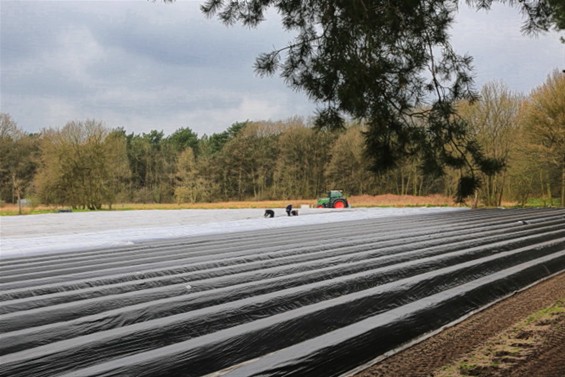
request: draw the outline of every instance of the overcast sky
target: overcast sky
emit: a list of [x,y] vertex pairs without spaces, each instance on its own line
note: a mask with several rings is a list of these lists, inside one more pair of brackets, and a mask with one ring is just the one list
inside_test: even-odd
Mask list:
[[[200,1],[177,1],[171,4],[142,0],[120,1],[21,1],[0,0],[1,24],[1,71],[0,112],[9,113],[21,129],[33,133],[47,127],[61,128],[70,120],[94,119],[103,122],[108,128],[123,127],[126,131],[138,134],[152,130],[164,131],[167,135],[182,127],[189,127],[200,135],[223,131],[235,122],[249,120],[284,120],[295,115],[307,117],[314,113],[316,106],[304,95],[287,88],[279,77],[258,78],[252,69],[256,55],[285,45],[292,40],[292,35],[284,33],[274,13],[257,30],[238,26],[226,27],[216,19],[207,19],[199,10]],[[500,6],[488,13],[461,8],[453,34],[453,43],[460,54],[467,53],[474,57],[476,83],[478,88],[487,82],[500,81],[513,91],[526,94],[543,83],[554,69],[565,69],[565,45],[560,43],[559,34],[553,33],[533,38],[520,34],[521,16],[512,8]]]

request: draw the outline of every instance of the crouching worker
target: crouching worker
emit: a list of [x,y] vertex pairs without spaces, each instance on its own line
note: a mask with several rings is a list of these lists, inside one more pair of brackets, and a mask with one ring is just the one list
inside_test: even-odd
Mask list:
[[286,212],[288,216],[298,216],[298,210],[293,210],[293,209],[292,205],[288,205],[286,208]]
[[288,216],[291,216],[292,214],[292,208],[293,208],[291,204],[289,204],[286,208],[286,212]]

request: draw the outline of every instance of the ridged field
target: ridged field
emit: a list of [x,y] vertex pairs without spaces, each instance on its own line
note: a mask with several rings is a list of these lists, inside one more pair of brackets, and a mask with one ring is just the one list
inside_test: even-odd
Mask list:
[[530,285],[565,270],[565,209],[483,209],[304,226],[140,243],[134,246],[1,260],[0,265],[0,376],[202,376],[207,374],[233,376],[339,376]]

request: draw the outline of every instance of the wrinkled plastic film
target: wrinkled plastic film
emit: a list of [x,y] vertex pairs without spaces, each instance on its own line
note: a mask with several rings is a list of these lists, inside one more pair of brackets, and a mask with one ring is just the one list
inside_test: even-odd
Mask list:
[[[0,263],[0,272],[8,271],[1,289],[0,336],[1,376],[102,375],[164,375],[200,376],[230,368],[231,375],[338,375],[524,287],[565,269],[565,210],[485,210],[418,216],[407,219],[357,221],[338,224],[329,230],[341,234],[328,239],[325,227],[317,226],[216,237],[188,239],[70,255],[60,266],[51,258],[25,258]],[[252,242],[251,236],[264,241]],[[290,234],[296,242],[288,243]]]

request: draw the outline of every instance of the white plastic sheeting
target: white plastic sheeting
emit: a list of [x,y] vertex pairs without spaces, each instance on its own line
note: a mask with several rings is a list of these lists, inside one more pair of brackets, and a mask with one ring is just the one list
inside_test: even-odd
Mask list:
[[396,216],[403,216],[461,210],[461,208],[360,208],[336,210],[329,209],[299,208],[299,216],[288,217],[283,208],[275,210],[275,218],[267,219],[263,217],[265,209],[203,210],[155,210],[80,212],[0,217],[0,258],[79,249],[84,250],[129,245],[142,241],[211,234],[216,234],[284,227]]

